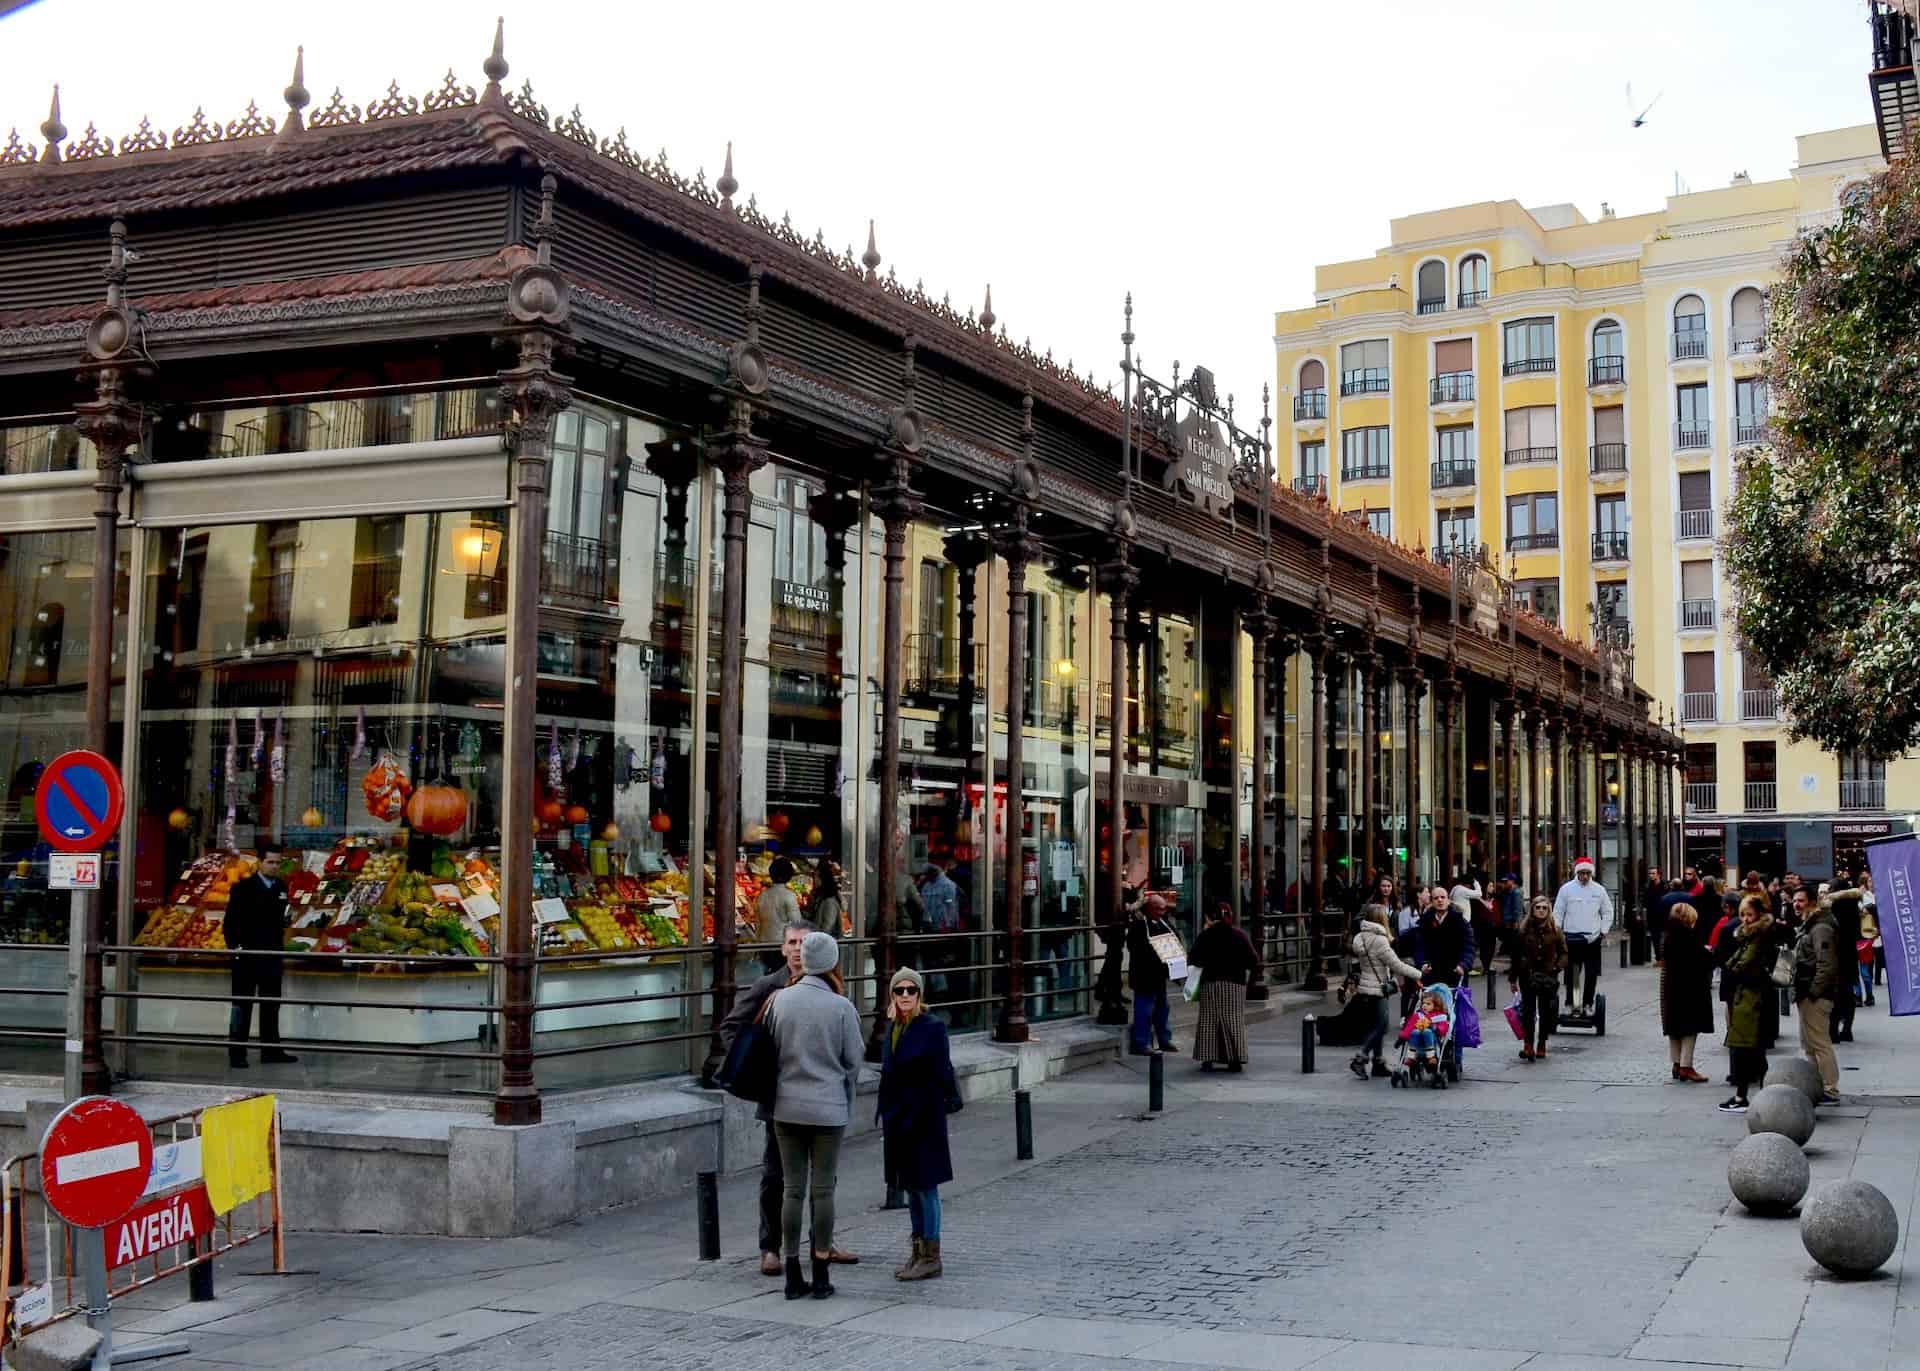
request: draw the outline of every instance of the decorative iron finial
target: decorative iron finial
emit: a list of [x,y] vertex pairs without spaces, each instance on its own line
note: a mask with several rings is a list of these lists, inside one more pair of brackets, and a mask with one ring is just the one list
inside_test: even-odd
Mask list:
[[870,219],[868,243],[862,255],[861,260],[866,270],[866,279],[870,284],[877,280],[877,269],[882,259],[877,247],[874,220]]
[[295,64],[290,84],[284,88],[283,97],[288,108],[288,112],[280,131],[282,138],[302,133],[305,127],[302,111],[310,102],[310,93],[304,82],[304,46],[297,47]]
[[553,215],[558,181],[551,171],[546,171],[540,180],[540,211],[531,229],[531,235],[535,244],[537,262],[541,265],[550,265],[550,239],[554,229]]
[[722,173],[714,185],[721,198],[719,208],[730,213],[733,209],[732,197],[739,188],[739,184],[734,174],[733,163],[732,142],[728,139]]
[[985,300],[984,305],[978,317],[978,321],[981,331],[990,333],[994,327],[997,317],[993,311],[991,293],[991,286],[989,282],[985,289]]
[[1125,324],[1121,337],[1124,345],[1130,348],[1135,339],[1132,326],[1133,306],[1130,290],[1125,295]]
[[116,216],[110,224],[110,258],[104,274],[108,286],[107,303],[110,309],[122,309],[124,302],[124,288],[128,275],[126,247],[127,227],[124,220]]
[[499,16],[496,21],[496,29],[490,54],[483,62],[483,72],[489,79],[480,100],[481,105],[500,106],[506,104],[501,85],[510,70],[503,54],[504,32],[504,16]]
[[61,119],[59,87],[57,83],[53,86],[49,117],[39,126],[45,142],[40,161],[45,164],[56,164],[62,161],[58,143],[67,136],[68,130]]

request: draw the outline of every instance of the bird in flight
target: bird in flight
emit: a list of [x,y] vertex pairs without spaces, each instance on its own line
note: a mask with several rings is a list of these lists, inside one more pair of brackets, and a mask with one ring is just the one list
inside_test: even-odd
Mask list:
[[1628,108],[1631,115],[1631,127],[1636,128],[1643,126],[1649,113],[1653,107],[1664,94],[1664,89],[1649,103],[1637,113],[1633,113],[1635,104],[1632,91],[1631,83],[1627,83],[1626,90]]

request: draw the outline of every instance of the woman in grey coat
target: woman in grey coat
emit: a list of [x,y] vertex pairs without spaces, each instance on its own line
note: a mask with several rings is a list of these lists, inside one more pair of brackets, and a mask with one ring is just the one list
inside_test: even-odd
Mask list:
[[[825,932],[808,933],[801,946],[802,976],[796,983],[775,993],[768,1016],[780,1064],[772,1115],[785,1181],[781,1216],[787,1299],[830,1297],[829,1263],[818,1254],[832,1251],[836,1175],[841,1142],[851,1114],[864,1049],[858,1012],[844,996],[837,941]],[[804,1278],[800,1257],[803,1199],[811,1200],[813,1261],[811,1285]]]

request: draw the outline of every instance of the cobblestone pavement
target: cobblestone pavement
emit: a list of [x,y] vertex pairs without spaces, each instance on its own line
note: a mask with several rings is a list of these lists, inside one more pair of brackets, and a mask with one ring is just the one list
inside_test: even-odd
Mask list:
[[[1920,1291],[1904,1283],[1906,1244],[1879,1280],[1842,1285],[1806,1259],[1793,1220],[1754,1220],[1728,1204],[1724,1162],[1745,1126],[1713,1111],[1725,1088],[1671,1083],[1648,970],[1608,973],[1609,1036],[1564,1034],[1546,1064],[1521,1064],[1500,1015],[1485,1012],[1486,1048],[1468,1055],[1468,1079],[1451,1091],[1400,1091],[1347,1074],[1342,1051],[1322,1051],[1317,1074],[1300,1074],[1298,1018],[1278,1017],[1252,1029],[1256,1061],[1245,1076],[1200,1075],[1184,1057],[1169,1058],[1167,1112],[1145,1118],[1145,1063],[1130,1058],[1035,1091],[1037,1159],[1014,1163],[1010,1103],[981,1102],[954,1119],[958,1183],[946,1189],[945,1279],[906,1287],[889,1278],[906,1245],[906,1215],[881,1211],[878,1144],[851,1144],[842,1163],[839,1240],[868,1259],[836,1272],[837,1298],[789,1303],[754,1267],[753,1176],[723,1185],[723,1262],[696,1262],[691,1198],[594,1217],[538,1237],[493,1243],[309,1236],[292,1245],[305,1276],[225,1281],[217,1310],[154,1291],[124,1326],[136,1337],[185,1331],[204,1365],[510,1371],[543,1366],[1022,1368],[1221,1366],[1353,1371],[1403,1367],[1595,1371],[1603,1367],[1698,1365],[1856,1371],[1920,1368]],[[1909,1224],[1920,1179],[1920,1071],[1902,1042],[1915,1028],[1863,1009],[1847,1087],[1864,1092],[1823,1117],[1809,1150],[1816,1182],[1853,1174],[1880,1184]],[[1724,1051],[1702,1044],[1701,1069],[1723,1075]]]

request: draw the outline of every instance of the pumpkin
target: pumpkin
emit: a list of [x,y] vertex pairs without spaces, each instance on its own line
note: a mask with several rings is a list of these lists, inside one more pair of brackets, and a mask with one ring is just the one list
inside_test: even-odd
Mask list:
[[558,800],[548,799],[541,802],[537,809],[537,817],[540,823],[551,826],[559,823],[564,814],[564,808]]
[[808,847],[818,847],[822,843],[824,834],[818,826],[813,826],[808,829],[805,840]]
[[566,821],[571,825],[586,824],[590,818],[589,812],[584,806],[574,805],[568,807],[565,812]]
[[672,820],[668,814],[663,811],[654,814],[650,821],[650,826],[654,832],[664,834],[671,830]]
[[768,827],[775,835],[784,836],[790,825],[790,819],[788,814],[777,812],[769,818]]
[[465,825],[468,813],[468,799],[463,791],[442,781],[436,781],[419,787],[404,805],[407,824],[416,831],[438,836],[452,835]]
[[608,842],[617,841],[620,837],[620,829],[616,823],[610,822],[602,829],[601,838]]
[[324,826],[324,815],[317,807],[309,806],[303,812],[300,820],[302,825],[309,829],[317,829]]
[[170,827],[177,831],[187,831],[192,825],[192,816],[185,810],[181,808],[175,808],[170,813],[167,821]]

